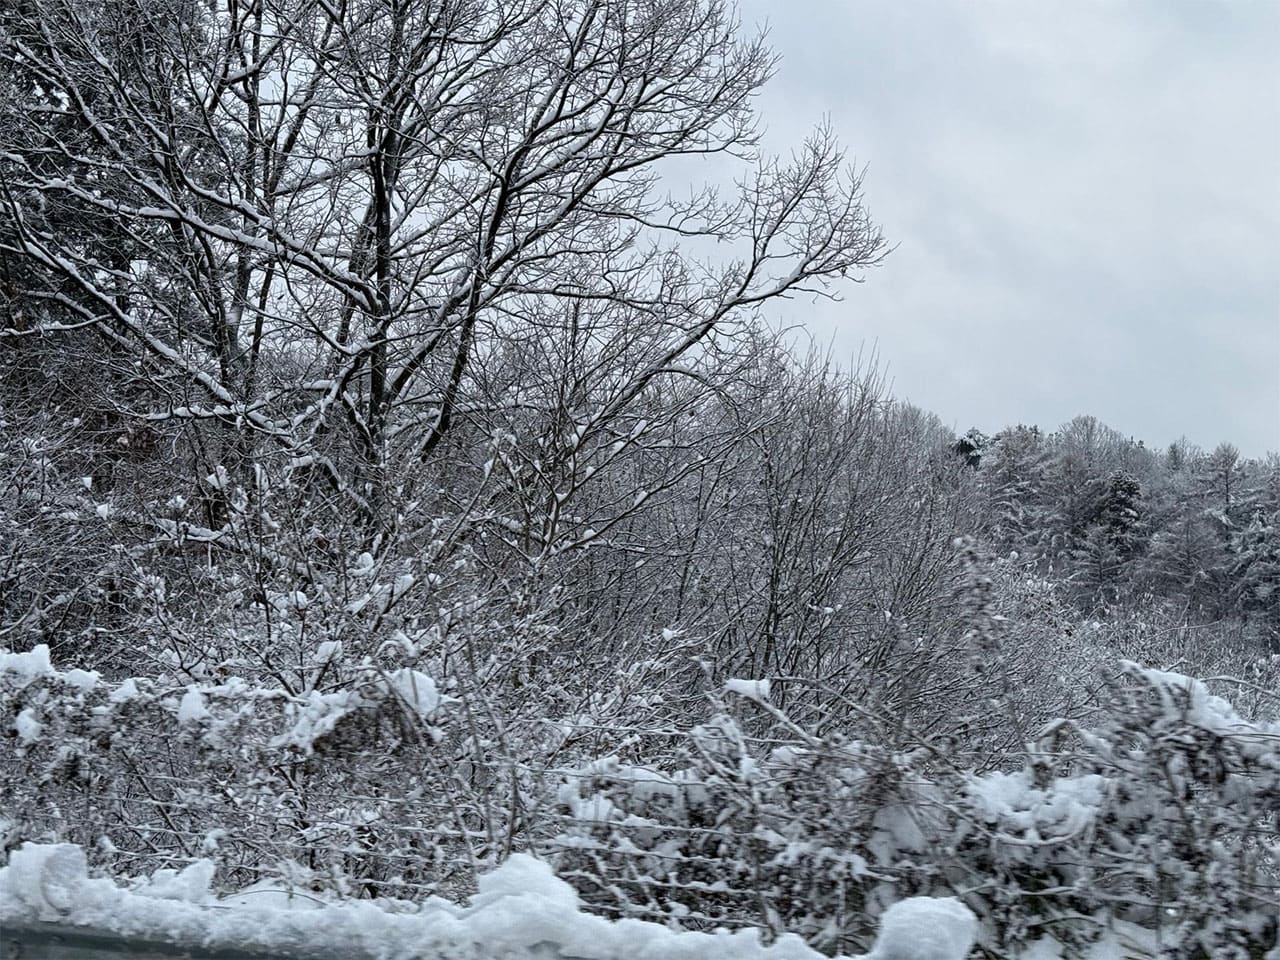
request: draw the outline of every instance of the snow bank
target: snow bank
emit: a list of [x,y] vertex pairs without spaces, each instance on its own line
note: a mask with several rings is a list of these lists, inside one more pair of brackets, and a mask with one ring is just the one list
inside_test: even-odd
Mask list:
[[577,893],[540,861],[519,854],[479,880],[479,891],[465,907],[434,898],[422,904],[353,901],[326,903],[259,885],[215,902],[208,891],[214,865],[200,860],[181,871],[161,871],[134,890],[124,889],[109,879],[89,879],[84,852],[72,844],[25,844],[11,854],[8,865],[0,870],[0,923],[43,921],[91,927],[126,937],[211,949],[232,947],[298,957],[396,960],[423,957],[487,960],[497,957],[560,957],[578,960],[822,960],[821,956],[792,934],[763,946],[754,931],[703,933],[673,931],[657,924],[636,920],[611,921],[582,912]]
[[965,960],[976,938],[977,922],[973,913],[959,901],[953,898],[914,897],[900,901],[890,906],[881,917],[880,930],[874,947],[864,960]]
[[[199,859],[180,871],[162,870],[127,890],[112,880],[89,878],[85,853],[76,845],[24,843],[0,870],[0,924],[39,921],[87,927],[133,939],[169,943],[184,948],[257,950],[287,957],[399,960],[429,956],[443,960],[493,960],[498,957],[573,960],[825,960],[795,935],[787,934],[766,947],[753,930],[707,933],[679,931],[638,919],[609,920],[583,912],[577,892],[537,859],[519,853],[479,880],[477,894],[463,907],[434,897],[421,904],[393,901],[326,902],[263,882],[216,901],[209,889],[215,872],[213,861]],[[875,948],[863,960],[965,960],[978,930],[975,916],[959,900],[917,897],[894,904],[885,912]]]

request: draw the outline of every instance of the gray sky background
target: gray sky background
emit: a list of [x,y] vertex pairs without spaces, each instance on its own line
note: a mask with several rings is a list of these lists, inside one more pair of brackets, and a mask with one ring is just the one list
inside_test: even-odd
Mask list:
[[898,395],[930,410],[961,431],[975,425],[989,432],[1020,421],[1050,430],[1078,414],[1091,414],[1126,434],[1160,447],[1181,435],[1206,448],[1228,439],[1252,457],[1280,448],[1280,0],[787,0],[741,0],[744,29],[766,21],[782,64],[760,103],[770,151],[785,151],[825,116],[859,164],[867,163],[867,205],[898,250],[838,304],[791,301],[774,319],[804,323],[818,344],[845,358],[875,342]]

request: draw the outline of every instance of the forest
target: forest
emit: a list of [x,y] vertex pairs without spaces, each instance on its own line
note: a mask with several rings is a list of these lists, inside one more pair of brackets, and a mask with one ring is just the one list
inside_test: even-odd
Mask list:
[[225,890],[267,879],[342,898],[460,898],[513,853],[534,853],[602,916],[799,935],[823,954],[865,951],[886,908],[912,895],[958,896],[981,922],[975,956],[1008,957],[1050,940],[1070,956],[1122,937],[1136,956],[1215,960],[1274,958],[1280,939],[1280,455],[1249,459],[1230,444],[1150,446],[1094,418],[957,435],[941,417],[893,397],[876,360],[852,363],[795,344],[813,298],[843,296],[856,327],[858,288],[891,252],[840,143],[822,126],[784,158],[762,154],[753,99],[776,68],[770,49],[717,0],[14,0],[0,7],[0,650],[0,843],[78,842],[95,869],[129,877],[210,859]]

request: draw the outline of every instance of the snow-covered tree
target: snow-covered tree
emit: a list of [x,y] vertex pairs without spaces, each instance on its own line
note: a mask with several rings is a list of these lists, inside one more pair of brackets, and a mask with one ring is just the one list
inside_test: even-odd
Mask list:
[[[244,468],[267,454],[318,458],[340,496],[379,530],[393,522],[391,464],[430,457],[454,425],[472,415],[472,362],[522,323],[566,325],[583,304],[649,335],[653,347],[613,405],[625,404],[655,378],[664,379],[724,321],[759,304],[875,263],[884,248],[829,132],[817,131],[789,162],[766,159],[745,166],[743,191],[725,196],[700,188],[680,199],[655,189],[664,161],[683,156],[749,157],[755,139],[752,97],[768,76],[771,57],[760,39],[740,39],[732,14],[717,0],[671,4],[495,2],[334,6],[312,0],[179,6],[99,14],[75,0],[32,0],[7,9],[0,55],[7,68],[35,79],[5,121],[38,149],[6,154],[5,252],[44,276],[26,295],[58,305],[60,315],[29,322],[23,332],[96,337],[155,369],[167,396],[132,412],[154,424],[189,421],[231,433]],[[125,231],[128,253],[109,262],[48,217],[69,205]],[[681,251],[686,237],[724,241],[729,256],[709,272]]]

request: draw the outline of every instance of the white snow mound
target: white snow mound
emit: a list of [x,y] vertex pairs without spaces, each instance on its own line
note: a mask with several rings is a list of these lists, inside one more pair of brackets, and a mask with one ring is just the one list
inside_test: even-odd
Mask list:
[[865,960],[965,960],[976,938],[977,922],[975,915],[956,898],[913,897],[893,904],[882,914],[879,933],[872,951],[866,955]]
[[136,890],[123,889],[110,879],[88,878],[84,853],[78,846],[25,843],[0,870],[0,924],[39,921],[90,927],[128,937],[210,949],[232,948],[320,960],[409,960],[426,956],[464,960],[564,957],[579,960],[824,960],[795,935],[785,935],[769,946],[763,945],[754,930],[709,933],[673,931],[659,924],[636,920],[613,921],[583,912],[576,892],[541,862],[519,853],[479,880],[479,891],[465,908],[434,897],[421,904],[354,901],[319,903],[310,896],[294,896],[262,884],[215,902],[208,902],[213,863],[201,860],[180,871],[162,870]]

